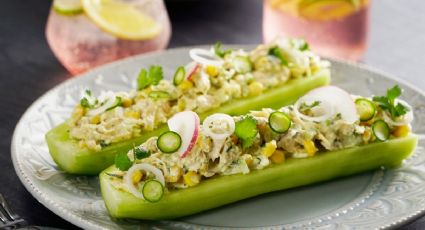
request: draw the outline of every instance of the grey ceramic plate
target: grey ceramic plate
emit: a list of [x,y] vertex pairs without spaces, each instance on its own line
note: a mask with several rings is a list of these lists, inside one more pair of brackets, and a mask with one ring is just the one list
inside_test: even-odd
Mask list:
[[48,92],[34,103],[25,113],[18,124],[13,137],[12,156],[15,169],[22,182],[30,193],[45,206],[61,217],[76,225],[86,229],[138,229],[142,227],[151,227],[188,229],[199,228],[207,229],[214,228],[272,228],[279,229],[320,227],[320,229],[361,229],[384,228],[399,225],[423,213],[425,206],[425,156],[424,152],[425,140],[421,134],[425,134],[425,95],[417,89],[385,74],[377,72],[363,66],[332,61],[332,83],[341,87],[352,93],[362,95],[383,94],[388,87],[398,84],[405,89],[404,98],[413,106],[415,115],[414,132],[420,134],[419,145],[413,156],[404,163],[402,167],[395,170],[385,171],[381,170],[319,184],[264,195],[174,221],[147,222],[143,221],[113,221],[108,215],[100,194],[97,177],[75,176],[68,175],[60,171],[50,157],[43,135],[54,126],[64,121],[69,115],[74,105],[78,103],[82,90],[92,89],[96,95],[101,90],[127,90],[134,87],[134,79],[141,67],[146,67],[150,64],[159,64],[164,66],[166,75],[171,75],[175,67],[189,61],[188,48],[181,48],[132,58],[110,64],[65,82]]

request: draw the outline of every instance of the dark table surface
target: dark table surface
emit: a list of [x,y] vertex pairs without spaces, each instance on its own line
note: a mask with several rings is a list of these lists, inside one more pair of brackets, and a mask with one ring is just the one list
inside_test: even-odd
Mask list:
[[[55,58],[47,45],[44,34],[44,28],[50,5],[50,1],[36,1],[15,0],[3,2],[0,11],[0,131],[0,191],[12,205],[15,210],[31,224],[52,226],[68,229],[78,229],[56,215],[35,200],[25,189],[16,175],[10,157],[10,144],[13,130],[21,115],[32,102],[52,87],[70,78],[70,74],[65,70]],[[411,0],[407,1],[399,0],[373,0],[372,11],[370,46],[363,60],[365,63],[391,73],[412,83],[420,88],[425,89],[423,74],[425,62],[425,7],[423,0]],[[209,44],[218,41],[225,43],[260,43],[262,38],[261,30],[262,0],[202,0],[196,1],[168,0],[167,5],[173,26],[173,34],[169,47],[204,44]],[[403,229],[425,229],[425,217],[403,226]]]

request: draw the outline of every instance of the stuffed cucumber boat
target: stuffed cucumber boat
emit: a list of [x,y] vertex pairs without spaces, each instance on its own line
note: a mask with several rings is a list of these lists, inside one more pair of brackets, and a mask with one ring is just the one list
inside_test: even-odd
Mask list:
[[167,129],[166,121],[175,114],[182,111],[196,111],[202,119],[213,113],[224,113],[234,115],[244,114],[248,111],[265,107],[277,108],[292,103],[311,89],[328,84],[330,80],[329,62],[322,60],[310,51],[306,42],[296,39],[281,39],[266,45],[261,45],[249,52],[242,50],[223,50],[218,44],[210,50],[192,49],[189,54],[193,61],[185,66],[179,66],[171,80],[164,80],[161,66],[152,66],[147,69],[142,69],[137,79],[137,89],[130,92],[102,92],[97,98],[89,91],[85,92],[80,102],[75,108],[70,119],[49,131],[46,135],[46,140],[53,159],[64,171],[75,174],[96,175],[104,169],[112,164],[117,153],[130,150],[134,145],[139,145],[150,137],[158,135]]
[[417,137],[410,132],[410,123],[413,119],[412,109],[406,102],[397,98],[401,93],[401,89],[397,86],[388,90],[387,95],[379,97],[367,98],[351,95],[339,88],[332,86],[325,86],[313,90],[298,100],[295,104],[277,109],[264,109],[233,117],[222,113],[209,115],[202,123],[196,113],[188,111],[177,113],[168,120],[169,130],[162,133],[157,137],[151,137],[145,143],[117,156],[114,164],[99,175],[102,194],[107,208],[111,216],[117,218],[158,219],[172,219],[192,214],[265,193],[315,183],[383,167],[392,168],[397,166],[414,151],[417,144]]

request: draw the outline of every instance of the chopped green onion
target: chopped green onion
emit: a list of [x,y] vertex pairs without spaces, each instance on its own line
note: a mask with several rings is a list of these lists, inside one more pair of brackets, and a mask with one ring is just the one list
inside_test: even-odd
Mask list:
[[159,150],[163,153],[173,153],[177,151],[180,147],[182,142],[181,138],[179,134],[173,131],[168,131],[163,133],[158,137],[157,142],[157,146]]
[[219,57],[224,58],[225,55],[229,53],[231,53],[232,50],[231,49],[225,50],[220,49],[222,48],[221,45],[222,45],[221,42],[216,42],[216,44],[214,46],[214,50],[215,54]]
[[151,98],[156,100],[157,99],[162,99],[169,98],[170,96],[167,92],[163,91],[153,91],[151,92],[147,95]]
[[163,197],[164,191],[164,186],[157,180],[147,180],[149,181],[144,182],[142,189],[142,194],[146,201],[153,202],[158,202]]
[[355,101],[357,111],[360,117],[360,121],[368,121],[374,117],[375,116],[376,110],[375,104],[371,101],[367,99],[363,98],[360,98]]
[[173,84],[176,86],[180,85],[181,81],[182,83],[185,78],[186,74],[186,72],[184,66],[179,66],[181,67],[178,67],[174,75],[173,80]]
[[138,147],[134,147],[133,150],[133,152],[135,159],[139,159],[138,160],[146,158],[150,156],[151,154],[150,152],[142,148]]
[[242,140],[242,146],[244,149],[250,147],[253,143],[258,133],[257,125],[257,121],[252,117],[248,116],[235,123],[235,132],[236,136]]
[[389,139],[390,133],[390,129],[388,125],[385,121],[381,120],[376,120],[372,125],[372,130],[374,135],[377,139],[381,141],[385,141]]
[[275,132],[279,133],[283,133],[287,131],[291,126],[291,120],[285,113],[278,111],[271,113],[268,120],[270,128]]

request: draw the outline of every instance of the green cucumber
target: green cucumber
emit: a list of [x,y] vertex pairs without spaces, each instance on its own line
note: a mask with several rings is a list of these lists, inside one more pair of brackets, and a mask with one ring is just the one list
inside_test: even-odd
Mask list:
[[291,120],[285,113],[278,111],[277,111],[270,114],[268,121],[270,128],[275,132],[279,133],[283,133],[287,131],[291,126]]
[[164,189],[163,185],[160,182],[156,180],[148,180],[143,184],[142,191],[143,196],[146,200],[146,201],[154,203],[154,202],[158,202],[163,197]]
[[358,98],[360,99],[356,99],[355,103],[357,111],[360,117],[360,121],[367,121],[371,119],[375,116],[376,110],[375,104],[371,101],[367,99],[363,98]]
[[372,130],[375,137],[380,141],[385,141],[389,139],[391,130],[386,122],[382,120],[376,120],[372,125]]
[[179,66],[181,67],[178,67],[174,75],[173,80],[173,84],[176,86],[180,85],[183,80],[184,80],[186,76],[186,72],[184,66]]
[[157,146],[159,150],[163,153],[173,153],[177,151],[180,147],[182,142],[181,138],[179,134],[173,131],[168,131],[163,133],[158,137],[157,142]]
[[417,143],[417,138],[414,134],[409,136],[347,149],[329,152],[318,153],[315,157],[300,159],[289,158],[285,163],[272,165],[264,169],[252,171],[248,174],[239,174],[215,177],[211,179],[206,179],[196,186],[184,189],[174,190],[165,193],[160,201],[153,203],[137,198],[125,191],[115,188],[111,182],[113,178],[107,175],[116,171],[115,165],[102,172],[99,176],[102,195],[110,215],[115,218],[150,219],[154,220],[171,219],[189,215],[255,196],[266,193],[281,190],[307,185],[376,169],[380,167],[391,168],[398,166],[414,151]]
[[[85,148],[80,147],[77,140],[73,139],[69,136],[70,126],[65,122],[51,129],[46,135],[46,139],[51,156],[61,169],[71,174],[90,175],[96,175],[114,163],[115,154],[122,152],[126,152],[135,146],[142,143],[150,137],[159,135],[168,129],[166,125],[161,126],[156,130],[144,133],[139,137],[117,143],[113,143],[98,152]],[[252,110],[257,110],[268,107],[276,109],[295,102],[298,98],[314,88],[329,84],[330,80],[330,72],[327,68],[310,77],[294,79],[287,82],[280,86],[268,90],[259,96],[236,99],[218,108],[209,111],[200,115],[201,120],[202,119],[213,113],[225,113],[231,115],[239,115],[244,114]]]

